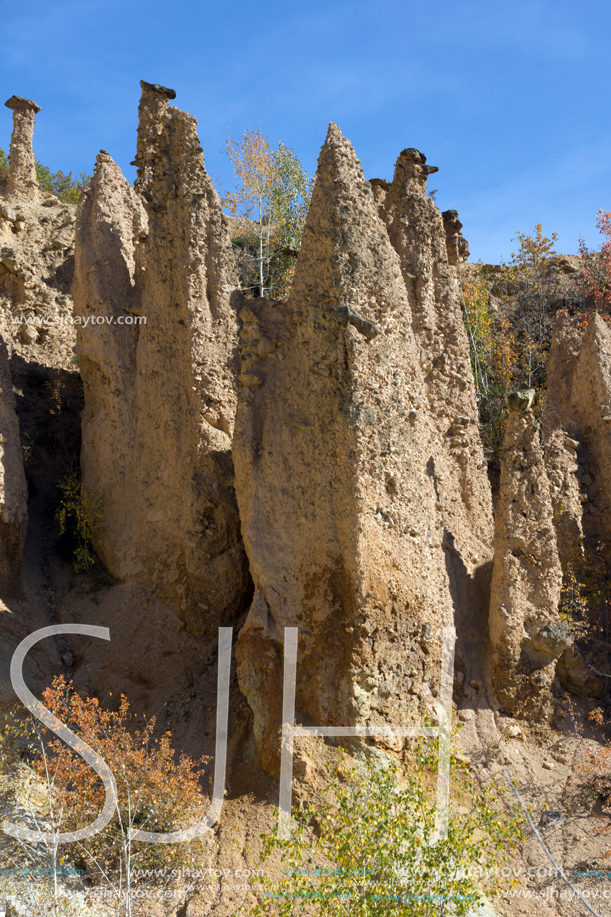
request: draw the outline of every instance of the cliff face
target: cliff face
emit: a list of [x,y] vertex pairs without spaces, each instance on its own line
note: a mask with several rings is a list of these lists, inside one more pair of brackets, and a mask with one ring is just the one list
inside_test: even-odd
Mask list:
[[241,312],[242,373],[233,449],[242,528],[257,592],[238,642],[239,681],[255,713],[255,732],[265,766],[274,771],[277,765],[282,679],[283,627],[300,627],[297,679],[297,716],[319,723],[389,722],[399,724],[421,719],[425,681],[436,691],[442,625],[453,624],[453,611],[442,547],[443,530],[436,492],[431,448],[434,437],[408,300],[397,255],[377,214],[377,203],[350,144],[332,123],[319,160],[317,178],[290,299],[286,306],[256,300]]
[[78,348],[85,391],[82,462],[84,484],[105,496],[105,538],[98,551],[111,573],[119,579],[144,583],[174,603],[192,631],[210,637],[219,625],[240,612],[249,581],[235,498],[227,484],[233,472],[230,447],[236,401],[237,319],[234,310],[237,284],[226,223],[219,200],[206,173],[194,117],[169,106],[173,91],[143,83],[137,159],[140,174],[133,190],[107,154],[99,154],[91,190],[81,198],[77,222],[75,312],[90,323],[78,326]]
[[569,565],[578,565],[583,558],[583,496],[578,479],[577,451],[580,447],[580,443],[569,436],[560,428],[547,433],[544,448],[545,463],[549,480],[553,511],[553,516],[559,555],[563,570],[567,570]]
[[0,338],[0,588],[4,590],[13,590],[19,583],[23,550],[27,526],[27,487],[23,464],[19,426],[16,414],[12,380],[9,367],[7,347]]
[[[611,328],[596,313],[589,323],[578,351],[575,331],[562,326],[558,329],[551,359],[550,376],[550,388],[555,388],[555,394],[544,419],[550,428],[554,421],[580,444],[576,454],[579,465],[578,478],[584,498],[584,512],[587,532],[592,539],[596,539],[609,549],[611,545]],[[568,351],[573,355],[562,360],[560,355]],[[559,376],[565,377],[560,383]]]
[[[73,207],[61,203],[54,196],[38,191],[33,144],[34,118],[41,108],[30,100],[13,95],[5,104],[13,113],[13,129],[9,155],[10,169],[7,187],[0,195],[0,586],[4,596],[19,588],[22,559],[27,526],[27,507],[28,491],[24,469],[22,446],[31,454],[36,435],[41,449],[49,447],[49,427],[32,429],[31,418],[45,413],[41,404],[54,397],[64,407],[63,395],[69,390],[71,395],[78,380],[72,352],[75,331],[69,321],[71,306]],[[27,420],[20,433],[16,411],[18,397],[21,421]]]
[[394,177],[384,204],[390,240],[399,256],[412,315],[412,324],[423,370],[428,416],[436,434],[431,450],[445,466],[443,486],[444,500],[451,508],[450,528],[468,565],[481,558],[489,559],[493,529],[491,497],[479,434],[476,396],[469,358],[469,347],[461,311],[460,289],[456,272],[448,260],[444,221],[436,205],[426,194],[427,175],[437,169],[425,165],[425,158],[418,150],[408,149],[401,154],[396,164]]
[[[611,330],[596,316],[583,337],[566,318],[556,322],[541,445],[527,395],[510,399],[492,570],[493,520],[457,273],[469,251],[456,210],[441,213],[426,191],[427,176],[436,171],[416,149],[401,152],[391,181],[365,180],[353,148],[332,124],[319,161],[317,180],[289,303],[243,299],[239,292],[226,219],[205,169],[194,118],[170,106],[174,91],[142,82],[134,188],[104,150],[98,155],[91,189],[80,197],[76,230],[75,321],[85,404],[82,416],[82,468],[85,485],[105,498],[105,538],[96,548],[109,571],[123,582],[144,584],[172,603],[195,634],[208,638],[251,605],[238,642],[239,681],[252,709],[262,762],[273,774],[278,766],[284,626],[300,627],[296,718],[322,724],[421,722],[427,686],[437,692],[441,628],[454,623],[458,633],[457,662],[468,695],[491,679],[504,709],[547,717],[552,707],[551,685],[556,672],[572,689],[587,669],[558,620],[561,567],[595,549],[608,566],[611,536]],[[32,139],[36,103],[12,97],[11,185],[0,201],[0,304],[16,381],[36,363],[57,369],[53,384],[64,385],[72,362],[71,290],[73,209],[36,188]],[[0,353],[4,449],[0,576],[16,577],[25,529],[25,488],[10,376]]]
[[555,321],[548,363],[548,383],[542,428],[545,436],[557,429],[572,428],[566,430],[567,434],[576,433],[576,427],[571,410],[571,392],[576,364],[584,339],[567,314],[560,317]]
[[[543,422],[543,432],[546,445],[546,458],[556,506],[555,521],[561,560],[566,582],[578,584],[577,591],[589,596],[605,595],[611,570],[611,330],[599,315],[593,315],[584,334],[575,327],[568,316],[561,317],[555,324],[548,370],[548,394]],[[558,667],[559,680],[574,693],[600,696],[604,690],[603,681],[592,672],[576,648],[570,647],[561,657]]]
[[508,396],[509,415],[504,439],[500,490],[495,520],[494,559],[490,606],[490,635],[493,648],[493,681],[497,696],[504,709],[513,714],[549,716],[553,709],[552,687],[557,659],[572,642],[558,615],[562,575],[553,523],[553,513],[550,490],[534,415],[530,407],[535,391],[527,390]]

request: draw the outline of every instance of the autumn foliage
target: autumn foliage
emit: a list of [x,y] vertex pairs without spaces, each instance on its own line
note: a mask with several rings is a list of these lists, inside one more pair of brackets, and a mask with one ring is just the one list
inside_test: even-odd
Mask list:
[[[514,238],[518,245],[509,262],[491,272],[485,265],[464,272],[462,280],[463,312],[470,346],[472,367],[476,384],[484,444],[497,457],[500,453],[506,416],[505,396],[510,391],[522,388],[532,388],[544,395],[547,375],[547,361],[555,312],[553,306],[560,294],[560,285],[554,268],[556,233],[549,238],[543,235],[541,224],[537,224],[533,235],[517,232]],[[536,410],[540,411],[543,399],[538,399]]]
[[[82,698],[69,681],[60,675],[43,694],[44,705],[104,759],[115,777],[117,790],[114,817],[104,829],[87,840],[61,844],[61,858],[52,843],[53,859],[58,865],[67,862],[86,869],[91,881],[107,889],[116,897],[118,914],[132,915],[132,904],[142,870],[161,870],[165,876],[178,867],[201,865],[206,856],[210,835],[186,843],[159,844],[134,841],[130,836],[137,830],[164,832],[186,829],[201,822],[208,810],[208,797],[201,787],[207,758],[196,762],[186,755],[177,756],[172,747],[170,731],[155,739],[155,718],[140,721],[130,713],[127,697],[121,695],[114,710],[105,710],[96,697]],[[39,781],[35,789],[36,804],[24,806],[36,823],[51,834],[74,831],[92,824],[104,807],[105,789],[96,772],[75,752],[38,723],[13,717],[4,729],[1,752],[5,767],[10,744],[21,749],[16,759],[22,758],[25,738],[27,764]],[[30,859],[38,852],[25,851]]]
[[222,197],[223,206],[237,221],[232,237],[243,292],[256,296],[267,296],[282,300],[288,298],[311,194],[312,183],[293,151],[281,142],[274,151],[261,131],[246,130],[238,142],[227,137],[226,152],[232,164],[235,186],[233,191],[225,191]]
[[[97,698],[82,698],[64,676],[57,676],[43,695],[44,704],[104,759],[115,776],[117,787],[117,808],[115,820],[102,832],[89,840],[90,853],[101,864],[118,867],[121,860],[125,828],[129,825],[152,831],[169,831],[189,827],[204,817],[208,799],[200,788],[203,760],[197,763],[183,753],[176,762],[169,731],[156,740],[154,734],[156,722],[154,717],[140,725],[129,711],[129,701],[121,694],[116,710],[103,710]],[[98,776],[80,756],[57,738],[47,741],[46,755],[37,754],[31,766],[44,779],[49,770],[54,776],[53,784],[62,800],[63,830],[73,830],[96,818],[104,804],[104,788]],[[135,844],[138,849],[138,867],[163,860],[167,867],[185,855],[184,845]]]
[[596,310],[606,316],[611,315],[611,212],[600,209],[597,216],[597,227],[605,240],[599,253],[590,252],[583,238],[579,238],[579,253],[584,262],[581,273],[580,284],[582,291],[594,304]]
[[0,191],[5,190],[8,180],[9,172],[9,165],[8,158],[4,150],[0,147]]

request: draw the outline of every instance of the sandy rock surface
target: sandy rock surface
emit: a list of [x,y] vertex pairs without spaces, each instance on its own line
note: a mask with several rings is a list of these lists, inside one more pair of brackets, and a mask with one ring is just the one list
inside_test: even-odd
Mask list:
[[332,123],[319,160],[317,179],[290,298],[285,306],[253,300],[241,313],[242,374],[233,450],[242,527],[255,584],[255,598],[238,642],[240,685],[255,713],[255,733],[265,764],[273,770],[277,763],[282,677],[283,627],[298,626],[300,630],[297,681],[297,715],[315,723],[337,725],[370,722],[405,724],[422,718],[421,700],[424,682],[437,691],[442,626],[453,624],[452,597],[442,548],[443,522],[433,455],[434,430],[398,257],[377,214],[374,196],[348,141]]
[[427,193],[427,178],[437,168],[426,164],[426,157],[418,150],[409,147],[401,153],[396,163],[393,180],[384,199],[384,217],[392,245],[398,253],[412,317],[412,326],[424,379],[424,401],[431,430],[427,473],[434,478],[444,530],[444,546],[457,628],[457,664],[468,690],[472,681],[478,685],[487,679],[487,674],[481,662],[489,653],[486,631],[493,531],[491,491],[479,433],[477,401],[469,354],[469,346],[461,310],[461,296],[457,267],[465,253],[458,254],[462,225],[455,210],[442,214]]
[[496,509],[493,571],[490,602],[490,636],[493,647],[493,681],[497,697],[505,711],[515,714],[549,716],[555,707],[552,692],[556,660],[572,641],[567,627],[560,622],[558,611],[562,576],[553,521],[553,511],[538,430],[531,408],[533,389],[508,395],[509,412],[503,447],[500,493]]
[[[596,316],[583,334],[567,317],[556,322],[541,437],[524,394],[511,398],[494,540],[490,490],[477,425],[477,408],[457,281],[469,251],[456,210],[441,214],[427,192],[427,177],[437,170],[413,147],[400,154],[392,182],[365,179],[353,149],[334,124],[329,128],[289,303],[243,299],[238,288],[228,222],[207,174],[194,118],[170,105],[174,90],[142,81],[134,187],[104,150],[98,156],[92,185],[79,204],[75,256],[75,208],[37,190],[32,139],[37,104],[14,96],[10,183],[0,197],[0,352],[0,709],[14,705],[8,665],[22,637],[53,622],[107,625],[110,644],[78,636],[50,638],[28,656],[24,677],[38,694],[58,672],[72,679],[80,692],[109,703],[124,691],[138,716],[156,717],[159,731],[172,730],[175,748],[213,763],[216,742],[217,626],[245,622],[232,652],[226,793],[221,822],[211,834],[206,870],[177,908],[182,917],[226,917],[257,901],[256,870],[280,877],[281,861],[260,862],[261,832],[274,830],[285,627],[299,627],[296,721],[305,724],[420,724],[439,691],[441,628],[453,624],[457,631],[454,696],[460,748],[476,781],[515,779],[545,845],[602,917],[609,915],[606,839],[595,831],[607,818],[604,795],[592,783],[592,752],[605,777],[607,736],[587,719],[606,689],[557,617],[561,567],[594,551],[607,562],[611,545],[611,329]],[[526,845],[508,864],[524,884],[488,904],[483,914],[579,917],[585,906],[552,869],[537,834],[529,827]],[[57,537],[57,484],[80,455],[86,486],[105,497],[105,539],[96,546],[106,568],[76,575],[70,543]],[[310,803],[327,784],[337,748],[319,738],[295,741],[293,801]],[[31,914],[31,887],[2,878],[14,913]],[[558,256],[551,268],[568,282],[581,263],[573,256]],[[102,917],[109,913],[82,884],[81,912]],[[402,742],[387,741],[367,755],[400,754]]]
[[550,356],[549,387],[552,396],[546,406],[544,429],[560,428],[579,444],[575,454],[578,462],[577,476],[583,495],[584,525],[590,538],[596,537],[608,550],[611,545],[611,327],[596,313],[589,323],[583,337],[566,318],[557,322]]
[[82,462],[85,485],[104,495],[106,532],[100,555],[110,572],[119,579],[150,585],[177,608],[191,630],[211,638],[220,624],[233,619],[241,612],[249,584],[235,498],[228,484],[233,470],[230,449],[236,398],[237,353],[236,280],[226,222],[206,171],[193,117],[168,105],[168,91],[143,84],[137,158],[139,174],[134,191],[105,151],[99,154],[90,193],[84,195],[78,213],[75,312],[91,323],[79,326],[78,350],[85,389]]

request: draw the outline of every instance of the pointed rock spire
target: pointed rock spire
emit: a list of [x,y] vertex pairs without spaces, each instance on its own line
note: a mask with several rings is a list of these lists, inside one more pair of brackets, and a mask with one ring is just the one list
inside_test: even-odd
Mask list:
[[503,446],[500,489],[495,520],[494,559],[490,605],[490,635],[493,648],[493,683],[498,699],[505,710],[513,715],[550,716],[554,705],[552,688],[557,659],[571,643],[569,632],[559,619],[558,610],[562,577],[553,522],[553,511],[538,430],[531,407],[534,389],[508,395],[509,412]]
[[242,529],[255,583],[255,597],[238,642],[239,681],[254,712],[255,732],[264,765],[273,773],[278,767],[284,626],[298,626],[297,708],[316,723],[348,725],[367,721],[402,724],[422,718],[423,684],[438,682],[442,626],[452,624],[454,615],[442,550],[443,533],[429,461],[432,430],[422,396],[423,378],[411,327],[411,315],[398,259],[378,214],[376,201],[348,139],[331,123],[321,154],[292,291],[287,305],[254,299],[241,314],[242,372],[233,448]]
[[[398,156],[393,179],[384,201],[384,216],[391,242],[399,257],[413,319],[412,326],[424,374],[424,398],[434,436],[430,449],[437,472],[436,479],[449,548],[448,559],[460,627],[457,657],[464,662],[467,681],[485,682],[487,676],[480,663],[489,651],[484,623],[488,613],[487,569],[492,558],[493,522],[491,493],[479,430],[479,414],[468,341],[462,313],[458,269],[448,261],[448,232],[450,227],[455,235],[461,226],[456,211],[446,211],[447,222],[427,192],[427,179],[432,167],[427,166],[424,154],[413,148],[407,148]],[[454,249],[459,246],[454,234]]]
[[240,298],[226,219],[205,168],[194,117],[167,105],[172,91],[144,83],[138,144],[140,172],[134,191],[107,154],[100,154],[91,190],[82,199],[77,223],[75,308],[82,320],[77,332],[85,390],[82,463],[85,485],[105,495],[105,534],[101,554],[110,572],[120,580],[144,583],[173,603],[192,631],[213,638],[219,625],[239,614],[249,583],[235,497],[226,485],[233,472],[230,448],[236,401],[237,349],[236,299]]

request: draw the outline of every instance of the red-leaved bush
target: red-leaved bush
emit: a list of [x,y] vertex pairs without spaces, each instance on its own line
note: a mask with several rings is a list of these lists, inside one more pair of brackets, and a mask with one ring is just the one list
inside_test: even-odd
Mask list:
[[599,252],[590,252],[583,238],[579,238],[579,254],[584,259],[579,283],[582,292],[594,302],[597,311],[605,315],[611,314],[611,212],[600,209],[597,216],[597,227],[605,239]]

